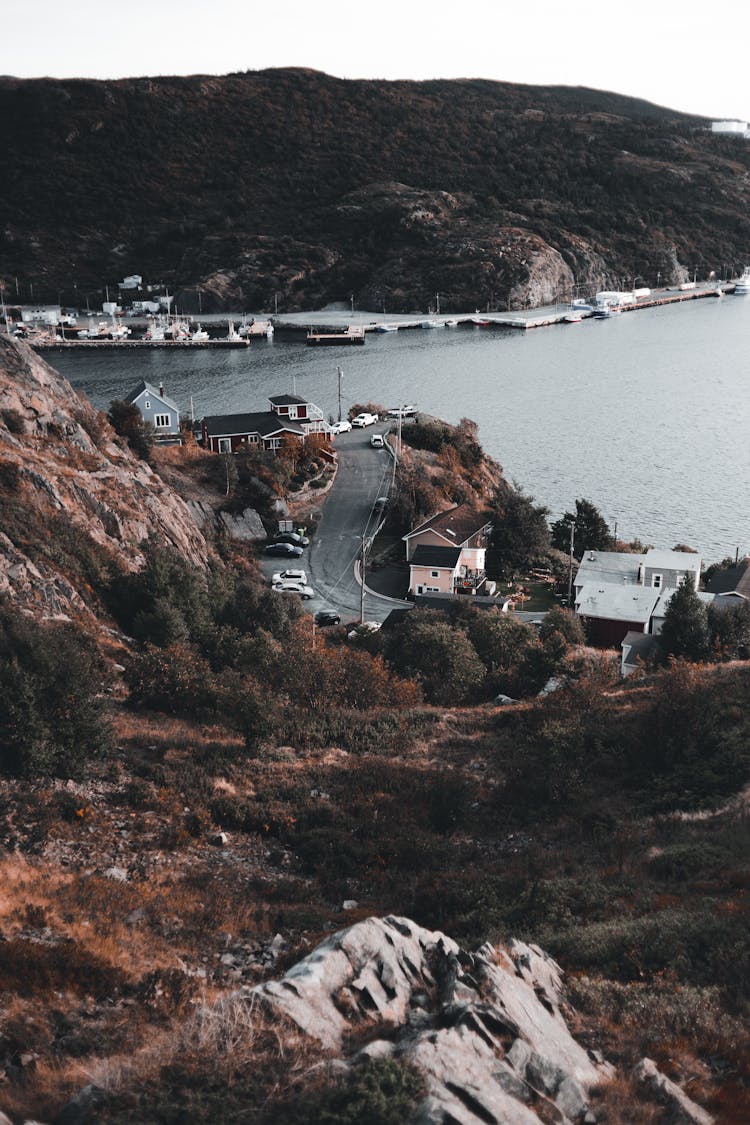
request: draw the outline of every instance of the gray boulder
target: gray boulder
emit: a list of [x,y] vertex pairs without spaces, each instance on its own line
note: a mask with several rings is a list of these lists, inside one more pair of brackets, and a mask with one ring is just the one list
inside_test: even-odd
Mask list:
[[670,1125],[712,1125],[714,1118],[687,1095],[680,1087],[661,1072],[654,1061],[644,1057],[635,1067],[634,1076],[654,1100],[667,1107]]
[[508,950],[487,945],[470,954],[444,934],[423,929],[406,918],[370,918],[331,936],[278,980],[257,985],[246,994],[246,1002],[287,1019],[334,1056],[344,1056],[347,1042],[366,1030],[370,1043],[351,1060],[354,1066],[366,1058],[392,1058],[416,1065],[426,1079],[426,1094],[413,1120],[423,1125],[452,1121],[464,1125],[540,1125],[539,1105],[546,1121],[552,1112],[561,1123],[580,1121],[588,1113],[588,1091],[613,1074],[607,1063],[595,1063],[571,1035],[562,1014],[562,975],[558,965],[539,948],[514,942]]

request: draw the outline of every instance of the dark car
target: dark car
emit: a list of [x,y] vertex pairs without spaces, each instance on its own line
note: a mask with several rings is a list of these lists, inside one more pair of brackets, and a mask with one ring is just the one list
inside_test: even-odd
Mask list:
[[291,558],[298,558],[302,556],[303,552],[301,546],[296,546],[285,541],[277,541],[266,546],[264,553],[268,555],[281,556]]
[[279,543],[286,543],[301,547],[307,547],[309,544],[309,538],[296,532],[285,532],[275,537],[274,542]]
[[332,611],[321,611],[315,614],[314,621],[317,626],[331,626],[340,624],[341,619],[339,614]]

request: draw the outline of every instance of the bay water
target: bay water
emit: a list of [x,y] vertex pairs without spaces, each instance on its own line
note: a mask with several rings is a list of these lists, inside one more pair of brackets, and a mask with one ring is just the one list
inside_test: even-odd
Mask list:
[[[507,477],[550,509],[550,519],[557,518],[581,496],[593,501],[618,535],[668,549],[681,542],[697,548],[707,562],[750,549],[750,299],[730,296],[632,312],[604,321],[589,320],[526,331],[473,327],[404,330],[383,335],[368,334],[366,347],[308,348],[301,336],[257,341],[244,349],[172,349],[51,352],[44,356],[100,409],[129,393],[141,378],[159,386],[188,414],[192,398],[195,415],[267,410],[270,395],[292,391],[319,405],[327,416],[338,417],[338,365],[344,373],[341,382],[344,413],[352,403],[370,401],[388,407],[414,401],[420,410],[455,423],[464,416],[476,420],[483,449],[502,465]],[[375,316],[362,313],[365,324]]]

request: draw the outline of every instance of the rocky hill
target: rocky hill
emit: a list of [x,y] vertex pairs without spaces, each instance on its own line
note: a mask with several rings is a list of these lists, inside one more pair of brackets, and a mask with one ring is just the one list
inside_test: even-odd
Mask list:
[[111,565],[120,570],[137,570],[143,565],[143,544],[151,537],[174,548],[198,567],[205,567],[210,549],[185,503],[115,435],[105,418],[73,390],[69,383],[22,343],[11,342],[4,335],[0,337],[0,596],[15,606],[33,610],[36,617],[69,617],[95,629],[97,599],[91,589]]
[[581,88],[531,87],[477,80],[420,82],[345,81],[312,71],[287,69],[208,77],[136,79],[115,82],[0,79],[0,189],[6,216],[0,236],[6,295],[42,297],[81,304],[86,294],[133,271],[177,289],[181,307],[197,310],[199,289],[204,307],[300,308],[353,297],[362,308],[425,308],[440,292],[442,309],[519,306],[635,278],[646,285],[743,266],[750,240],[750,148],[741,140],[711,135],[706,121],[625,97]]

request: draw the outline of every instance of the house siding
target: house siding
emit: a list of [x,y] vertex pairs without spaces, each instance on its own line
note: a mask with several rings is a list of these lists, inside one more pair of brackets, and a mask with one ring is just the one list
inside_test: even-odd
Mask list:
[[[454,577],[457,570],[441,569],[433,567],[411,566],[409,592],[416,593],[419,586],[444,593],[452,593]],[[432,577],[432,572],[437,570],[438,578]]]

